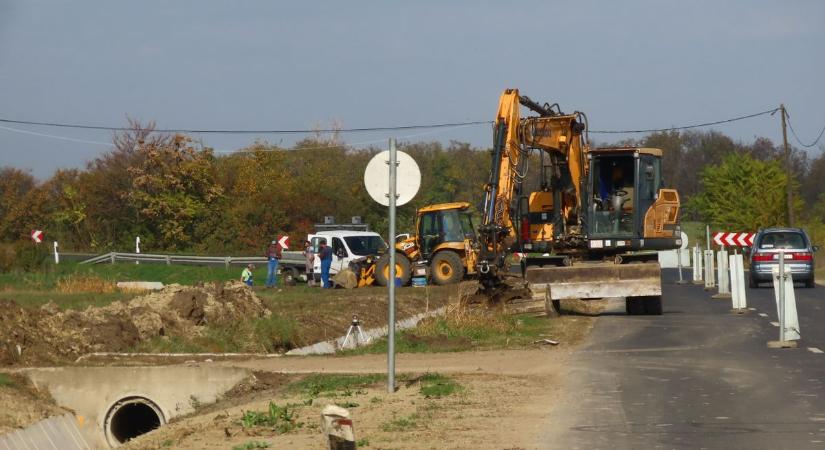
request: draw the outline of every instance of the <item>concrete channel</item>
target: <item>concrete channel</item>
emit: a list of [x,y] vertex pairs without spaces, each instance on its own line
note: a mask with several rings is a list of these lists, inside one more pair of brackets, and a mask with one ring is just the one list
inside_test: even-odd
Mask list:
[[249,370],[232,367],[219,367],[206,363],[198,365],[130,367],[81,367],[31,368],[24,371],[37,388],[47,390],[59,405],[74,411],[80,432],[92,448],[116,447],[128,440],[158,428],[173,418],[193,412],[198,405],[214,402],[239,383],[253,376]]
[[[173,418],[193,412],[197,405],[216,402],[228,391],[240,383],[255,377],[248,369],[214,365],[209,362],[187,365],[159,366],[115,366],[30,368],[21,370],[37,388],[48,391],[57,404],[74,411],[74,419],[68,429],[82,436],[82,446],[30,446],[31,450],[71,448],[110,448],[117,447],[129,440],[165,425]],[[345,344],[345,335],[335,339],[292,350],[286,355],[330,354],[356,343]],[[21,436],[30,436],[33,442],[47,442],[56,440],[52,434],[47,433],[43,425],[52,419],[47,419],[20,432]],[[444,314],[446,306],[398,321],[395,327],[399,330],[413,328],[423,319]],[[355,338],[361,344],[387,335],[388,327],[367,329]],[[128,356],[128,354],[92,354],[86,356]],[[72,433],[66,432],[66,436],[73,437]]]

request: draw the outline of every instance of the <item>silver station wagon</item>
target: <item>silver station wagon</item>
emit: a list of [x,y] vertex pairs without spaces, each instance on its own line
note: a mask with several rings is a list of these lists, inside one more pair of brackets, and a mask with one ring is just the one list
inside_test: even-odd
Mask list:
[[767,228],[759,231],[754,239],[754,245],[750,253],[749,286],[753,288],[758,287],[759,283],[772,283],[772,269],[778,266],[780,252],[784,252],[785,265],[790,268],[794,282],[803,282],[806,288],[815,288],[814,271],[814,252],[819,249],[813,246],[810,239],[805,231],[799,228]]

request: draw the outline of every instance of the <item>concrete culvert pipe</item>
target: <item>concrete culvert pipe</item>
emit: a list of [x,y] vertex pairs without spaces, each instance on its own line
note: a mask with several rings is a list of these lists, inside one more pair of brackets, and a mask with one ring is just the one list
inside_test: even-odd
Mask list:
[[115,403],[108,411],[105,422],[105,432],[108,443],[114,448],[132,439],[158,428],[165,423],[163,414],[159,407],[150,399],[142,397],[127,397]]

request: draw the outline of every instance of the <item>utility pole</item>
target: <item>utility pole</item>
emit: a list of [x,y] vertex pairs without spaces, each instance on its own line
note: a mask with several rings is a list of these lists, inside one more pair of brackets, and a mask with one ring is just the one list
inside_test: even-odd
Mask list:
[[781,104],[780,107],[784,150],[785,160],[785,165],[787,180],[786,190],[787,208],[787,218],[789,227],[794,227],[794,215],[792,205],[793,202],[792,197],[791,161],[790,148],[788,144],[786,121],[786,110],[784,104]]

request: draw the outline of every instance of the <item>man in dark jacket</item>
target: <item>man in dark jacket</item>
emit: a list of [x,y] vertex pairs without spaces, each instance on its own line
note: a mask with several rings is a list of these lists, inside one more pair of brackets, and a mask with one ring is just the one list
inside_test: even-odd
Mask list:
[[282,255],[282,249],[276,240],[273,240],[267,248],[265,256],[266,256],[268,263],[268,268],[266,284],[265,285],[270,288],[275,286],[277,282],[277,268]]
[[329,278],[333,252],[331,247],[327,244],[325,240],[320,241],[319,253],[319,257],[321,265],[321,274],[322,288],[332,288],[332,286]]

